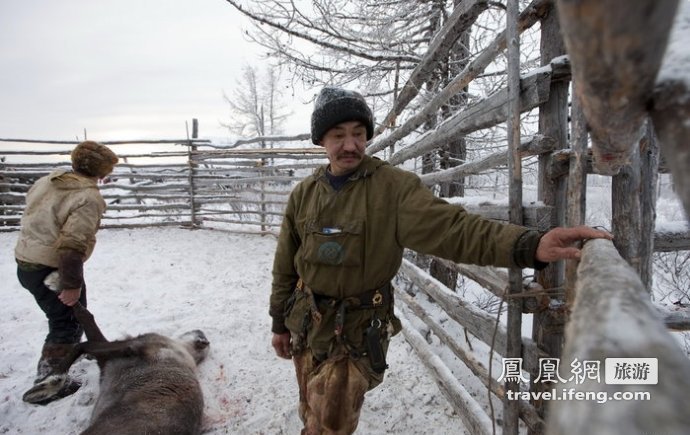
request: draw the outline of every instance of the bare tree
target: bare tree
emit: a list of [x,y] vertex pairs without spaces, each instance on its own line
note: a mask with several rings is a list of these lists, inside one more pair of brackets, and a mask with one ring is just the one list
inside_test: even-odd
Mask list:
[[[232,115],[228,123],[221,122],[222,126],[227,128],[232,132],[240,136],[254,136],[263,137],[281,133],[281,128],[284,122],[291,113],[279,110],[286,105],[281,104],[283,97],[279,84],[280,80],[280,75],[276,68],[270,66],[261,77],[255,68],[249,65],[244,67],[243,74],[237,82],[231,97],[223,92],[223,98],[230,106]],[[262,142],[263,149],[266,142]]]
[[263,0],[248,2],[236,0],[226,0],[233,6],[256,23],[254,30],[248,33],[249,37],[268,51],[266,55],[289,67],[297,79],[309,84],[364,82],[364,86],[369,89],[390,89],[387,81],[392,72],[402,69],[411,70],[419,60],[419,55],[428,44],[428,39],[422,35],[427,24],[428,5],[416,1],[396,0],[379,2],[371,0],[344,1],[340,0],[318,0],[311,2],[287,2],[279,0]]

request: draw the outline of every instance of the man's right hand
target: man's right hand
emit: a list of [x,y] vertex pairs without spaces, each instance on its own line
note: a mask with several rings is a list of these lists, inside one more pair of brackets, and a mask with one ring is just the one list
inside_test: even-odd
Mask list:
[[278,356],[285,359],[291,359],[290,347],[290,339],[291,341],[290,331],[285,333],[279,334],[274,333],[272,339],[271,343],[277,355]]
[[63,289],[58,295],[58,299],[64,304],[70,307],[74,305],[79,301],[81,291],[80,287],[75,289]]

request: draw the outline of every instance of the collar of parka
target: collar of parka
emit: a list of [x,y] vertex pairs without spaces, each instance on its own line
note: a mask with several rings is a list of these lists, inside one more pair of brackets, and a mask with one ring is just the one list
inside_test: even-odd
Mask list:
[[88,188],[93,188],[98,189],[97,178],[76,172],[59,169],[50,173],[49,176],[51,183],[56,187],[60,189],[73,190],[78,190]]
[[[350,176],[348,179],[352,181],[370,176],[380,167],[388,164],[388,162],[383,161],[376,157],[372,157],[365,154],[361,163]],[[324,165],[315,170],[314,177],[317,179],[325,178],[327,169],[329,165]]]

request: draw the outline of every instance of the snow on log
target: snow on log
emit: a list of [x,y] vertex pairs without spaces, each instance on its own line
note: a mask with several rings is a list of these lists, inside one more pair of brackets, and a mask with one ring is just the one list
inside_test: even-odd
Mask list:
[[401,313],[397,313],[403,326],[402,332],[407,341],[414,349],[419,357],[432,374],[435,381],[458,413],[465,424],[472,434],[485,435],[492,434],[492,424],[490,418],[481,406],[473,397],[460,383],[450,370],[442,361],[439,356],[432,352],[428,344],[421,335]]
[[579,99],[589,125],[594,149],[595,167],[601,174],[614,175],[627,161],[633,147],[637,145],[643,134],[644,123],[654,87],[654,83],[661,64],[678,0],[641,0],[632,2],[624,0],[557,0],[557,7],[563,36],[571,63],[576,95]]
[[[690,425],[690,395],[690,361],[664,326],[650,300],[647,292],[635,271],[620,256],[610,240],[596,239],[585,243],[579,267],[575,301],[571,318],[566,331],[566,343],[560,365],[563,378],[570,379],[566,384],[558,384],[557,393],[573,388],[576,392],[593,394],[598,400],[552,400],[547,423],[547,435],[570,435],[592,433],[603,435],[625,435],[635,433],[686,434]],[[645,385],[609,384],[604,381],[606,358],[655,358],[658,362],[658,383]],[[576,361],[600,361],[600,380],[590,376],[580,380],[563,372]],[[631,394],[649,392],[650,399],[626,400],[614,400],[614,394]]]
[[[501,355],[506,356],[507,331],[505,326],[500,322],[497,328],[495,317],[467,302],[428,274],[407,260],[402,261],[400,272],[409,279],[421,290],[435,301],[446,313],[452,319],[465,328],[470,333],[486,344],[494,343],[494,350]],[[523,370],[530,371],[537,368],[539,358],[545,356],[531,339],[523,337],[522,343]],[[494,329],[496,331],[494,340]]]

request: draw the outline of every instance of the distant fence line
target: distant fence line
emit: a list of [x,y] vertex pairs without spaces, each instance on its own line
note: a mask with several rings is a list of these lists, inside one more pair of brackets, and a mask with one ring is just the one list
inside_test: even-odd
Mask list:
[[[174,226],[221,229],[231,231],[275,234],[280,224],[287,196],[296,183],[325,162],[325,152],[320,148],[258,149],[219,149],[206,140],[195,139],[163,140],[103,141],[115,150],[121,161],[99,187],[108,206],[102,221],[102,228],[129,228],[159,226]],[[44,151],[30,149],[25,145],[76,145],[77,142],[48,140],[0,139],[13,147],[0,152],[0,231],[18,230],[27,191],[37,179],[59,168],[70,169],[69,155],[72,149],[59,149]],[[179,146],[186,147],[185,151],[167,150],[142,153],[118,153],[118,146],[143,146],[162,145],[168,148]]]

